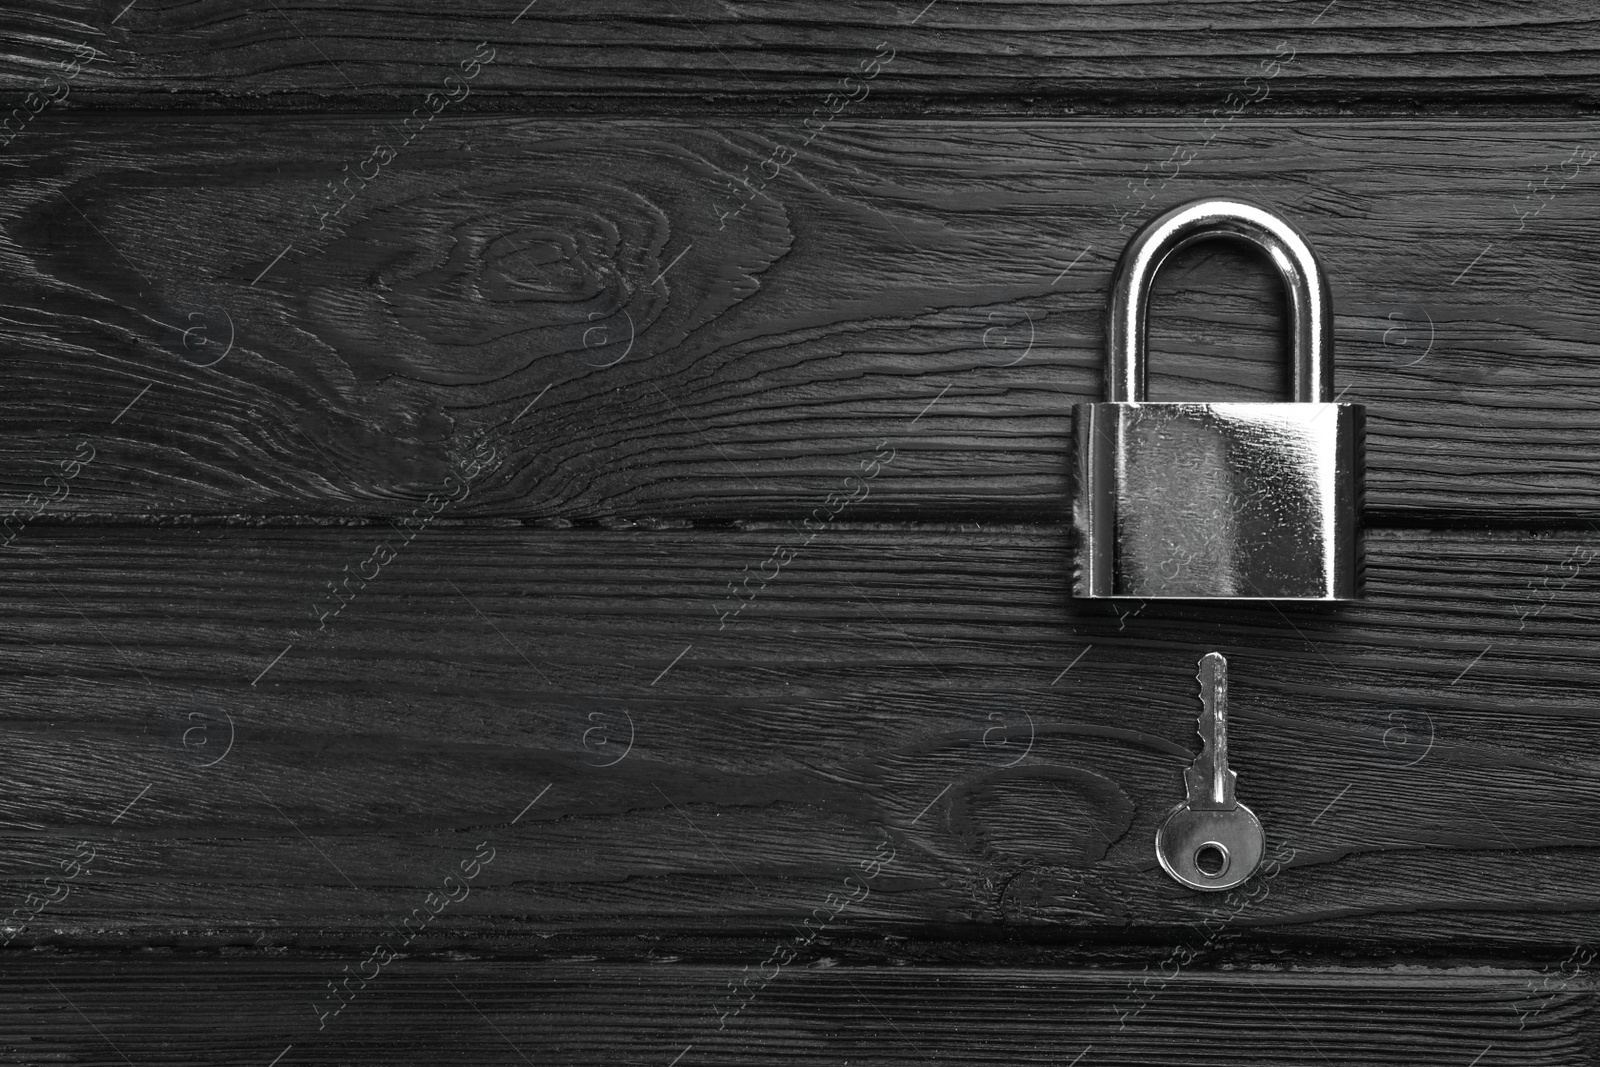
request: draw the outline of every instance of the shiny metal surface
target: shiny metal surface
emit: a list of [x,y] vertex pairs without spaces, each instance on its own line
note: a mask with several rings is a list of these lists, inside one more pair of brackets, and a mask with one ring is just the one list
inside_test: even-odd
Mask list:
[[[1073,519],[1078,541],[1073,595],[1084,598],[1270,599],[1343,600],[1360,596],[1360,515],[1364,405],[1332,402],[1332,330],[1326,277],[1311,246],[1291,225],[1259,207],[1232,200],[1206,200],[1180,206],[1155,219],[1131,241],[1119,265],[1109,309],[1105,374],[1108,402],[1075,406],[1076,463]],[[1145,312],[1153,274],[1170,253],[1196,240],[1219,236],[1245,239],[1266,251],[1281,271],[1290,296],[1291,378],[1296,403],[1151,403],[1146,401]]]
[[1147,338],[1146,322],[1150,289],[1156,274],[1169,256],[1197,241],[1220,237],[1242,240],[1263,250],[1281,273],[1289,300],[1292,363],[1290,379],[1292,399],[1297,402],[1332,401],[1332,302],[1325,272],[1308,239],[1284,219],[1257,205],[1235,199],[1201,199],[1177,206],[1150,222],[1131,239],[1119,260],[1108,310],[1105,387],[1107,402],[1142,402],[1146,396]]
[[[1189,888],[1204,891],[1220,891],[1233,888],[1245,882],[1259,867],[1264,850],[1264,832],[1258,819],[1248,807],[1242,803],[1227,811],[1193,810],[1183,803],[1174,807],[1163,820],[1156,834],[1157,857],[1163,869],[1173,878]],[[1216,848],[1223,858],[1221,867],[1210,872],[1199,867],[1199,858],[1207,848]]]
[[1074,509],[1079,538],[1075,596],[1098,597],[1344,600],[1360,595],[1359,505],[1363,408],[1355,404],[1185,403],[1105,404],[1077,406],[1078,484]]
[[[1266,844],[1263,828],[1254,813],[1235,798],[1236,775],[1227,764],[1227,666],[1225,658],[1214,651],[1201,658],[1197,678],[1201,687],[1201,709],[1197,725],[1203,746],[1192,767],[1185,773],[1186,799],[1168,812],[1156,832],[1156,855],[1163,869],[1176,880],[1193,889],[1211,891],[1231,889],[1247,880],[1259,866]],[[1208,851],[1218,863],[1202,863]]]

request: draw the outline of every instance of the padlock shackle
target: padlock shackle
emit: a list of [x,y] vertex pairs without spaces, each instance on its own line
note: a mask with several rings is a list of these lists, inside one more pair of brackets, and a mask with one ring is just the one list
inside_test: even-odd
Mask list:
[[1309,240],[1289,222],[1269,210],[1238,199],[1206,198],[1179,205],[1147,223],[1126,246],[1117,267],[1108,310],[1105,365],[1105,399],[1110,402],[1143,402],[1146,398],[1148,361],[1147,310],[1153,279],[1169,256],[1196,241],[1217,237],[1240,238],[1267,253],[1281,275],[1288,296],[1291,333],[1291,400],[1298,402],[1332,402],[1333,336],[1330,292],[1326,274]]

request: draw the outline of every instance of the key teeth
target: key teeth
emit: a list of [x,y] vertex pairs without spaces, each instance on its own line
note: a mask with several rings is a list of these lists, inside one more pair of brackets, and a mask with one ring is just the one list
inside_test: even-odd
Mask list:
[[[1209,652],[1200,658],[1196,677],[1202,709],[1197,721],[1197,734],[1202,742],[1200,755],[1195,764],[1185,771],[1185,781],[1189,797],[1211,796],[1212,784],[1201,767],[1210,767],[1215,759],[1212,737],[1216,731],[1217,703],[1214,693],[1226,707],[1227,661],[1221,653]],[[1231,799],[1238,774],[1230,769],[1225,770],[1224,801]]]
[[1220,653],[1209,652],[1200,659],[1196,679],[1199,684],[1199,698],[1202,705],[1202,711],[1197,723],[1197,733],[1202,741],[1202,753],[1211,748],[1211,734],[1215,731],[1216,710],[1213,694],[1221,692],[1226,700],[1226,659]]

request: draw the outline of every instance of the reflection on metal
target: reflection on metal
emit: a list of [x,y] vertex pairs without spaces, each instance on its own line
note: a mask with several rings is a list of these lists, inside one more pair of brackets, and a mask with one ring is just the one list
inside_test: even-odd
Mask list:
[[[1326,277],[1312,247],[1292,225],[1266,210],[1241,201],[1210,199],[1184,204],[1151,221],[1128,245],[1118,266],[1109,309],[1105,371],[1106,402],[1075,406],[1076,465],[1072,515],[1078,542],[1074,592],[1077,597],[1346,600],[1359,597],[1361,476],[1364,405],[1332,402],[1332,313]],[[1151,281],[1168,256],[1193,242],[1214,237],[1240,238],[1266,251],[1281,273],[1289,296],[1291,339],[1291,403],[1152,403],[1147,401],[1146,314]]]
[[1227,755],[1227,662],[1221,654],[1213,652],[1201,657],[1197,679],[1201,684],[1201,704],[1198,729],[1202,742],[1201,752],[1186,775],[1186,799],[1167,813],[1156,833],[1156,855],[1164,871],[1191,889],[1214,891],[1230,889],[1246,881],[1260,865],[1265,843],[1264,830],[1255,814],[1235,798],[1236,773],[1229,769]]

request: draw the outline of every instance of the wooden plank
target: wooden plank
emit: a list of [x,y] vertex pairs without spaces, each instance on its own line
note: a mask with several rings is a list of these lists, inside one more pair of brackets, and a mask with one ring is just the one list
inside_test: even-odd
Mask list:
[[[457,119],[441,115],[337,216],[330,180],[354,171],[395,127],[369,119],[43,120],[10,146],[0,276],[12,305],[3,324],[11,371],[1,399],[0,488],[27,515],[86,518],[161,515],[395,516],[438,488],[474,440],[495,440],[507,458],[450,515],[581,521],[795,519],[814,508],[885,441],[897,452],[852,517],[1059,521],[1066,512],[1070,405],[1098,395],[1102,312],[1114,257],[1134,227],[1163,206],[1206,193],[1244,193],[1280,207],[1313,237],[1333,273],[1341,393],[1368,404],[1368,499],[1373,521],[1563,522],[1600,516],[1597,284],[1585,229],[1600,208],[1589,126],[1558,122],[1254,122],[1241,119],[1206,143],[1184,123],[835,123],[741,211],[731,183],[795,140],[795,128]],[[1273,396],[1279,379],[1281,298],[1263,266],[1232,250],[1200,247],[1164,272],[1157,296],[1154,397]],[[97,456],[67,486],[45,483],[85,448]],[[1192,148],[1200,153],[1172,179],[1161,164]]]
[[[1353,942],[1453,953],[1556,951],[1594,935],[1600,765],[1591,748],[1597,617],[1591,536],[1378,532],[1369,546],[1369,599],[1330,611],[1267,604],[1091,606],[1068,600],[1060,529],[826,529],[720,630],[731,583],[773,569],[792,530],[632,532],[432,529],[405,545],[386,525],[360,529],[31,531],[0,577],[0,602],[17,635],[0,649],[0,714],[7,748],[0,878],[10,908],[55,895],[13,944],[217,942],[390,929],[487,845],[497,856],[434,929],[459,947],[513,945],[552,932],[782,932],[847,893],[835,930],[1030,930],[1130,946],[1169,939],[1225,910],[1224,928],[1284,948]],[[1157,869],[1149,842],[1195,749],[1196,659],[1213,648],[1232,661],[1232,753],[1241,791],[1286,859],[1248,900],[1185,892]],[[358,572],[386,537],[398,553],[319,631],[330,580]]]
[[1546,992],[1542,975],[1506,971],[1479,973],[1432,969],[1296,974],[1269,969],[1217,974],[1179,973],[1137,1014],[1124,1007],[1141,974],[1024,968],[788,967],[761,982],[745,1014],[722,1018],[729,988],[748,977],[735,966],[619,965],[608,962],[397,959],[369,982],[351,981],[352,998],[338,1015],[320,1016],[330,984],[356,972],[362,956],[284,959],[244,948],[227,958],[9,959],[0,981],[7,1050],[32,1062],[173,1064],[228,1063],[544,1064],[916,1063],[1129,1065],[1440,1065],[1484,1064],[1553,1067],[1593,1063],[1596,1052],[1590,977],[1562,977]]
[[199,4],[157,0],[58,0],[8,13],[1,75],[7,88],[26,92],[86,42],[104,52],[72,84],[69,107],[119,102],[158,107],[299,106],[392,106],[394,95],[433,91],[481,41],[495,53],[466,106],[539,110],[629,101],[659,110],[751,99],[768,109],[797,93],[820,99],[885,41],[897,55],[874,91],[874,101],[918,100],[925,106],[966,99],[988,106],[1101,109],[1123,106],[1212,107],[1282,56],[1263,105],[1297,107],[1536,106],[1555,101],[1573,109],[1593,107],[1600,68],[1594,9],[1580,0],[1558,0],[1532,9],[1511,0],[1484,0],[1410,11],[1399,21],[1384,0],[1341,0],[1337,5],[1210,3],[1202,11],[1168,0],[1099,6],[911,0],[771,4],[678,0],[666,8],[622,0],[576,4],[473,1],[444,12],[419,0],[332,6],[293,0],[266,6],[235,0]]

